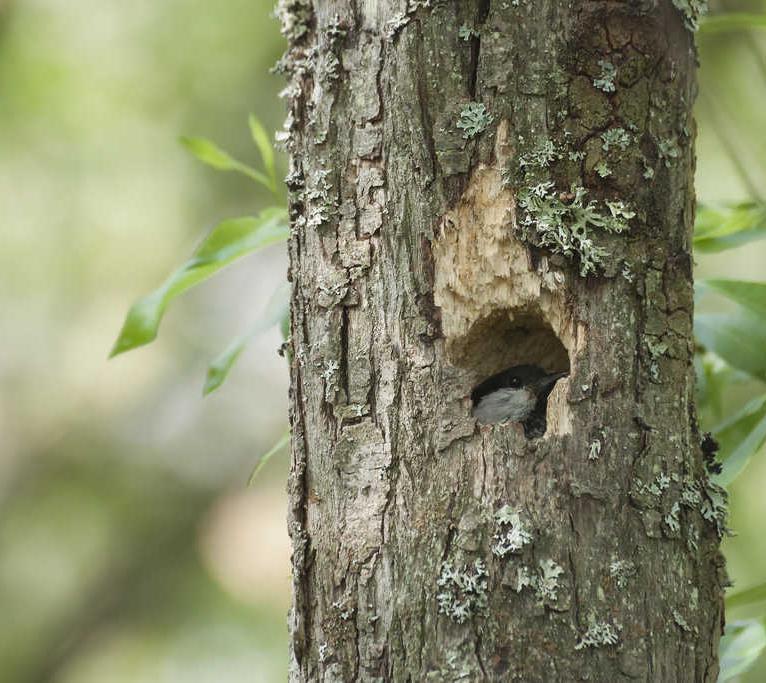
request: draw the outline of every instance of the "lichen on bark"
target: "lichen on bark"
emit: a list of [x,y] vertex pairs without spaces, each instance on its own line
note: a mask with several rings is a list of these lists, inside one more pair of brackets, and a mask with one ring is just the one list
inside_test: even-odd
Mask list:
[[[289,482],[294,598],[290,621],[291,681],[593,680],[714,681],[722,617],[721,584],[726,579],[717,545],[725,527],[723,492],[710,485],[703,465],[693,407],[691,234],[695,55],[691,35],[671,0],[581,3],[418,0],[292,0],[279,3],[290,44],[281,66],[287,75],[289,109],[283,139],[290,154],[292,463]],[[546,436],[529,442],[517,424],[478,427],[470,412],[471,387],[506,366],[524,361],[571,373],[550,395]],[[598,249],[598,263],[582,272],[582,252],[568,254],[540,237],[540,225],[524,225],[523,197],[542,182],[564,225]],[[472,119],[469,136],[456,124],[470,102],[488,116]],[[510,517],[496,518],[498,509],[518,515],[524,536]],[[576,211],[589,211],[584,233]]]

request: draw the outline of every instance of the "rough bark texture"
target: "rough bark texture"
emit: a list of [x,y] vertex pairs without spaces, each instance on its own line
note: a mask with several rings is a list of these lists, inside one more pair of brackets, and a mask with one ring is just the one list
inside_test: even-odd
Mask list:
[[[722,493],[708,481],[702,462],[693,405],[692,324],[693,121],[695,52],[684,17],[669,0],[557,2],[553,0],[283,0],[278,8],[290,46],[281,65],[290,77],[285,142],[291,154],[292,432],[289,526],[293,541],[294,603],[291,618],[291,681],[592,680],[715,681],[722,619],[721,585],[726,578],[717,546],[725,525]],[[478,427],[471,415],[470,390],[490,374],[523,361],[571,373],[550,395],[546,436],[528,441],[517,424]]]

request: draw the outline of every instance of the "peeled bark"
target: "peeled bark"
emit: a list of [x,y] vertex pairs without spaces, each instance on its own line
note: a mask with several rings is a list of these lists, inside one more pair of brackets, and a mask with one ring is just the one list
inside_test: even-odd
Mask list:
[[[290,79],[285,142],[290,153],[292,322],[290,529],[293,542],[294,602],[291,617],[291,681],[568,680],[716,681],[725,574],[717,545],[726,525],[723,495],[706,477],[693,405],[692,282],[694,46],[686,17],[668,0],[555,2],[551,0],[377,0],[283,0],[278,7],[290,45],[282,64]],[[470,389],[497,371],[523,362],[571,372],[550,394],[546,435],[529,440],[516,423],[479,427],[471,415]]]

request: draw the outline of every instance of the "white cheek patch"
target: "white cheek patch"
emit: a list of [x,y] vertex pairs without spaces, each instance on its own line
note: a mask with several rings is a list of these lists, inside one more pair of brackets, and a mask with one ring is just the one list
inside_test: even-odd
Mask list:
[[532,393],[523,389],[507,389],[498,390],[482,397],[472,411],[473,416],[481,423],[495,423],[509,420],[518,422],[526,419],[535,407],[536,399]]

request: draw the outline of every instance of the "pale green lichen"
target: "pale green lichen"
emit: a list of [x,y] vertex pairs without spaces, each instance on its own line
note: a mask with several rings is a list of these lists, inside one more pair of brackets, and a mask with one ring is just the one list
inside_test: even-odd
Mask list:
[[332,607],[338,611],[339,615],[342,620],[347,621],[352,617],[355,611],[353,607],[349,607],[347,600],[345,597],[332,603]]
[[605,200],[605,204],[611,213],[612,220],[607,222],[602,228],[609,232],[618,233],[626,231],[629,227],[627,221],[635,217],[636,213],[621,200]]
[[471,102],[464,106],[461,112],[457,127],[463,131],[463,138],[470,139],[484,131],[493,122],[493,117],[488,113],[484,104],[477,102]]
[[612,171],[604,160],[601,160],[594,168],[594,169],[598,175],[602,178],[608,177],[612,175]]
[[700,512],[705,520],[715,525],[717,533],[720,538],[730,533],[727,523],[728,518],[727,495],[726,491],[718,485],[707,479],[704,486],[704,490],[700,507]]
[[586,632],[575,646],[576,651],[587,647],[594,648],[617,644],[619,640],[618,628],[606,622],[592,622]]
[[313,12],[311,0],[279,0],[275,9],[275,14],[281,24],[281,33],[290,41],[296,41],[305,35],[308,31]]
[[623,151],[628,148],[632,141],[631,135],[623,128],[620,127],[616,128],[611,128],[601,134],[602,144],[602,150],[607,151],[616,147]]
[[[686,481],[681,488],[679,502],[683,506],[693,510],[696,509],[707,522],[715,525],[718,535],[722,537],[730,532],[727,525],[728,515],[726,491],[708,478],[698,481]],[[698,533],[695,529],[694,538],[689,534],[689,543],[696,545],[696,539]],[[695,528],[690,525],[690,532]]]
[[[520,209],[518,225],[522,238],[530,243],[579,262],[581,276],[596,273],[610,254],[594,241],[594,228],[617,235],[629,228],[628,221],[636,215],[624,202],[607,200],[603,202],[610,215],[604,215],[603,210],[595,201],[585,201],[587,191],[581,186],[573,185],[570,192],[558,192],[550,178],[550,166],[566,155],[571,161],[581,161],[585,156],[584,151],[563,150],[547,137],[539,136],[533,146],[518,157],[518,169],[509,168],[503,171],[503,185],[511,187],[519,174],[524,178],[517,184],[526,186],[517,193],[517,204]],[[632,139],[622,127],[604,133],[604,148],[617,147],[624,148]],[[596,172],[605,177],[612,173],[603,159],[596,167]]]
[[[661,471],[649,485],[637,478],[633,482],[632,495],[652,496],[658,504],[663,496],[670,506],[669,511],[661,517],[670,534],[678,535],[683,527],[688,529],[687,544],[690,550],[698,549],[699,533],[693,520],[687,525],[682,524],[682,507],[697,511],[705,521],[715,526],[719,539],[730,533],[727,524],[728,515],[726,491],[706,477],[696,481],[685,479],[674,473],[671,477]],[[678,491],[677,497],[667,500],[670,494]],[[671,483],[676,485],[671,490]]]
[[669,476],[664,472],[660,472],[656,477],[654,483],[650,487],[650,491],[654,492],[656,490],[660,492],[665,491],[669,487],[671,480]]
[[671,533],[676,534],[680,531],[680,505],[676,500],[673,504],[669,513],[664,516],[664,521]]
[[633,562],[626,560],[613,560],[609,567],[609,573],[612,578],[614,578],[617,585],[621,589],[626,587],[629,581],[636,574],[636,567]]
[[540,602],[556,602],[558,595],[558,579],[564,572],[563,568],[551,559],[546,559],[539,562],[540,574],[536,582],[536,593]]
[[557,602],[561,587],[559,580],[564,573],[564,569],[551,558],[539,560],[536,572],[525,565],[521,565],[514,569],[515,573],[507,583],[515,592],[520,593],[525,587],[533,588],[536,599],[540,605],[550,605]]
[[590,231],[597,228],[610,233],[621,233],[629,228],[627,221],[636,215],[622,202],[606,202],[611,215],[606,216],[599,212],[596,202],[584,200],[587,192],[582,186],[573,186],[569,195],[556,193],[553,182],[544,182],[518,192],[518,205],[525,212],[520,222],[523,237],[537,245],[571,259],[579,259],[581,277],[596,272],[609,254],[601,247],[595,244]]
[[640,479],[636,480],[638,492],[647,493],[658,498],[669,487],[671,480],[665,472],[660,472],[655,478],[651,484],[647,485],[643,483]]
[[522,155],[519,159],[519,166],[523,171],[529,167],[546,168],[561,156],[557,150],[553,141],[548,138],[539,138],[536,145],[529,153]]
[[698,31],[700,19],[708,12],[708,0],[672,0],[674,6],[684,15],[684,23],[687,29],[693,32]]
[[633,283],[635,279],[635,274],[631,268],[630,264],[624,261],[621,273],[622,277],[628,282]]
[[337,56],[332,52],[326,52],[324,58],[319,64],[317,69],[320,80],[328,83],[338,80],[340,73],[340,62]]
[[328,222],[337,205],[331,197],[332,185],[327,181],[331,171],[325,169],[319,169],[309,175],[306,189],[303,195],[303,199],[308,205],[306,224],[310,228],[315,229]]
[[682,486],[680,500],[681,504],[689,508],[694,509],[700,505],[702,501],[702,497],[699,484],[696,482],[687,482]]
[[324,31],[327,41],[329,45],[329,49],[324,49],[315,56],[317,77],[325,83],[331,83],[338,80],[340,76],[341,65],[338,56],[340,52],[343,40],[347,34],[347,29],[337,14],[335,16]]
[[472,38],[480,36],[480,32],[475,29],[463,24],[458,31],[458,35],[460,39],[467,42],[471,40]]
[[674,620],[677,625],[684,631],[690,633],[694,630],[690,626],[685,618],[677,609],[673,608],[671,611]]
[[522,520],[519,512],[504,504],[495,514],[495,518],[498,528],[493,537],[493,543],[492,550],[493,554],[501,558],[510,553],[520,553],[524,546],[532,542],[532,535]]
[[486,608],[488,600],[487,593],[487,571],[484,562],[480,559],[476,559],[472,565],[464,565],[462,569],[456,568],[449,562],[442,563],[440,576],[437,580],[437,584],[442,590],[436,597],[438,605],[438,611],[445,614],[454,621],[461,624]]
[[617,69],[611,62],[604,60],[599,60],[598,64],[601,68],[601,74],[599,78],[594,79],[593,84],[595,87],[605,92],[616,92],[615,81],[617,73]]
[[680,156],[680,149],[676,138],[667,138],[658,142],[658,154],[665,164],[666,168],[670,168],[674,160]]

